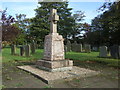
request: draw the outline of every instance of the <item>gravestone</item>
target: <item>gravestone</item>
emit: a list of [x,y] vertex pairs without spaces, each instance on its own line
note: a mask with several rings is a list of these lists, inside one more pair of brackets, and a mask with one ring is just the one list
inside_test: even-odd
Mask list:
[[30,45],[26,45],[25,48],[25,56],[28,57],[30,56]]
[[14,55],[16,54],[16,45],[11,45],[11,54]]
[[20,56],[24,56],[25,50],[25,49],[24,46],[20,47]]
[[45,36],[44,47],[44,56],[42,60],[38,60],[36,64],[37,64],[37,67],[53,72],[58,71],[71,70],[73,65],[73,61],[69,60],[65,60],[64,53],[64,45],[63,41],[64,41],[63,37],[57,33],[57,21],[59,20],[59,16],[57,15],[57,11],[56,9],[52,9],[50,13],[49,22],[50,20],[50,31],[49,35]]
[[82,44],[77,44],[76,40],[72,45],[72,51],[75,52],[82,52]]
[[34,54],[35,53],[36,45],[34,41],[34,39],[31,44],[31,53]]
[[71,50],[71,43],[68,39],[67,43],[66,47],[67,45],[67,52],[70,52]]
[[92,52],[91,51],[91,46],[89,44],[85,44],[85,48],[84,46],[85,50],[85,52],[88,53]]
[[64,48],[65,56],[67,51],[67,46],[65,45],[64,44]]
[[98,51],[98,47],[92,47],[93,52],[94,51]]
[[100,48],[99,57],[107,57],[108,52],[107,51],[107,47],[105,46],[101,46]]
[[110,47],[110,51],[111,57],[118,59],[119,57],[119,46],[118,45],[114,45]]
[[78,50],[77,46],[78,46],[77,42],[75,41],[76,42],[72,43],[72,47],[71,48],[73,52],[77,52]]
[[82,44],[78,44],[77,47],[77,52],[82,52]]

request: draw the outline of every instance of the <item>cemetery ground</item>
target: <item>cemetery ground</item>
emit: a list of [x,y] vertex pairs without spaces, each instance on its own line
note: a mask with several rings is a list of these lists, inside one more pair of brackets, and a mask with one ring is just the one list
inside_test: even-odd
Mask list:
[[27,72],[24,71],[17,68],[16,66],[27,65],[31,65],[35,64],[36,61],[42,58],[43,54],[43,50],[41,49],[37,49],[35,54],[31,54],[31,57],[19,56],[19,50],[17,47],[17,54],[15,55],[11,55],[10,53],[10,49],[9,47],[7,48],[2,49],[2,68],[3,88],[118,88],[118,72],[120,71],[119,67],[120,68],[118,64],[120,60],[116,59],[106,58],[101,58],[97,57],[99,54],[99,52],[83,53],[71,52],[67,52],[65,56],[67,60],[68,59],[72,59],[74,62],[74,66],[79,66],[77,67],[85,68],[97,71],[101,71],[99,72],[101,73],[95,76],[83,78],[74,79],[70,80],[58,81],[55,83],[51,84],[47,84],[42,81],[36,77]]

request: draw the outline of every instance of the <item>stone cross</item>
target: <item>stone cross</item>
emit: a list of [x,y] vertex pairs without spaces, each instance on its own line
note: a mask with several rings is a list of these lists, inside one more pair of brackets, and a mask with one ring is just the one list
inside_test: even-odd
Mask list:
[[49,20],[50,22],[50,33],[57,33],[57,21],[59,20],[59,16],[57,14],[57,10],[55,9],[51,9]]
[[44,55],[42,60],[38,60],[38,62],[36,63],[39,68],[53,72],[56,71],[60,71],[71,70],[73,65],[73,61],[71,60],[66,60],[65,57],[64,52],[65,54],[64,49],[64,44],[63,42],[64,40],[61,34],[60,36],[57,32],[57,21],[59,20],[59,16],[57,15],[57,11],[56,9],[52,9],[50,13],[51,13],[49,18],[50,24],[50,31],[49,35],[47,35],[45,36],[44,47]]

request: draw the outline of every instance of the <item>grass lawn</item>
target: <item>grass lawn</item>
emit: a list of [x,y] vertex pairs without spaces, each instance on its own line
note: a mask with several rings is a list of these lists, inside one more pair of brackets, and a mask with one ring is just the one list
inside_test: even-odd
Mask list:
[[30,57],[20,56],[20,50],[18,47],[16,50],[16,55],[11,55],[11,49],[9,48],[6,48],[2,49],[2,62],[4,62],[2,63],[11,61],[16,60],[21,60],[25,61],[30,60],[37,60],[42,58],[43,54],[43,50],[41,49],[37,49],[35,54],[31,54],[31,56]]
[[[71,59],[75,61],[77,60],[78,61],[94,61],[106,64],[111,66],[118,67],[120,67],[120,66],[118,66],[118,62],[120,62],[120,60],[116,59],[106,58],[101,58],[97,57],[99,54],[99,52],[84,53],[71,52],[67,52],[65,56],[67,60],[68,59]],[[3,49],[2,50],[2,61],[3,63],[15,60],[21,60],[25,61],[30,60],[37,60],[42,58],[43,56],[43,50],[41,49],[37,49],[35,54],[31,54],[31,56],[30,57],[20,56],[19,55],[19,51],[20,53],[19,48],[17,48],[17,52],[16,55],[11,55],[11,49],[9,48],[5,48]]]
[[118,62],[119,64],[120,60],[119,59],[105,58],[99,58],[98,55],[99,57],[99,52],[83,53],[71,52],[67,52],[66,57],[67,59],[71,59],[75,61],[77,60],[78,62],[78,60],[81,61],[96,61],[97,62],[106,64],[110,66],[119,67]]

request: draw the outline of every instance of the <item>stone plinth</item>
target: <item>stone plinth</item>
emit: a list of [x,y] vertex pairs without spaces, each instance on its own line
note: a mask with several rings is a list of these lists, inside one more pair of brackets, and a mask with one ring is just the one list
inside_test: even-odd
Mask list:
[[58,71],[60,71],[71,70],[73,65],[73,61],[71,60],[62,60],[50,61],[42,60],[38,60],[36,64],[38,68],[39,68],[49,71],[53,72]]
[[28,65],[24,66],[17,66],[18,68],[28,72],[32,74],[43,81],[48,84],[50,84],[66,80],[68,81],[69,80],[73,80],[71,79],[78,78],[87,77],[94,76],[95,74],[95,76],[100,73],[100,72],[87,69],[74,66],[73,65],[72,70],[65,71],[61,72],[48,72],[44,70],[36,68],[36,65]]

